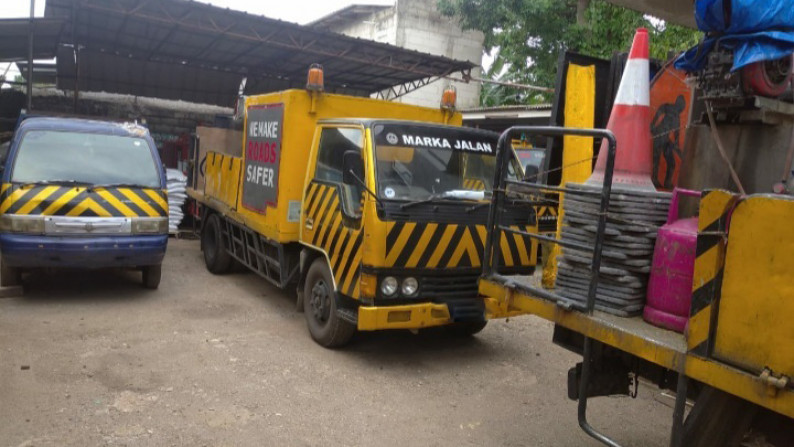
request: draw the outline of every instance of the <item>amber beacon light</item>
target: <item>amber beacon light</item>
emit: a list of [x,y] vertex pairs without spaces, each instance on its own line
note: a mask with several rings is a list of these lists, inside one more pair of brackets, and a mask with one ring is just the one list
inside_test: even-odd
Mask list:
[[308,72],[306,88],[307,90],[312,91],[322,92],[324,89],[324,84],[323,67],[319,64],[314,64],[310,65]]
[[454,110],[456,106],[456,100],[457,94],[456,89],[453,85],[448,85],[445,89],[442,94],[441,103],[441,108],[447,110]]

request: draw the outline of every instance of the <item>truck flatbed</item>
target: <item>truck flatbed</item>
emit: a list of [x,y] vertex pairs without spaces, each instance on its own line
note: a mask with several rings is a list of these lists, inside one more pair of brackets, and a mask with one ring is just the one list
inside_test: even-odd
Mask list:
[[522,277],[494,275],[481,279],[479,287],[480,293],[486,297],[486,308],[490,315],[503,317],[507,316],[532,314],[610,346],[732,394],[789,417],[794,417],[794,390],[788,388],[772,394],[766,382],[759,376],[722,362],[700,356],[688,350],[685,335],[656,327],[647,323],[640,317],[626,318],[595,311],[591,314],[565,308],[548,299],[531,294],[528,287],[535,286],[530,278]]

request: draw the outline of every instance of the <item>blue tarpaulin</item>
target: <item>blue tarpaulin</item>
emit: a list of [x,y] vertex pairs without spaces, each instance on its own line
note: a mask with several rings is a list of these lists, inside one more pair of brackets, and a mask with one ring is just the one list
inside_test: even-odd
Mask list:
[[[781,58],[794,52],[794,0],[697,0],[695,7],[695,11],[698,28],[706,33],[706,39],[680,56],[675,63],[676,68],[691,72],[699,70],[704,66],[707,56],[716,44],[734,51],[734,62],[732,70],[736,70],[746,65],[756,62]],[[726,9],[730,14],[726,24]]]

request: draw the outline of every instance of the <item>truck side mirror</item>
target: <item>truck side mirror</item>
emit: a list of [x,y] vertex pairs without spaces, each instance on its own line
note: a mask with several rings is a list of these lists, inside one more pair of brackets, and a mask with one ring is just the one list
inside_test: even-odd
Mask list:
[[354,185],[358,186],[364,179],[364,169],[362,157],[359,151],[352,150],[344,151],[343,158],[343,183],[349,185]]
[[540,172],[539,167],[531,164],[528,164],[525,168],[524,177],[523,181],[534,183],[539,183],[539,176]]

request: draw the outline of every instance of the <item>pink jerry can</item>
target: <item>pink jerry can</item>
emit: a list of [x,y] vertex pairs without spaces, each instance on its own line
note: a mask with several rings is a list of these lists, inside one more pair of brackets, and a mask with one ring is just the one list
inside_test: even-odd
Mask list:
[[651,324],[679,332],[683,332],[688,321],[690,309],[698,227],[698,217],[678,219],[678,207],[680,194],[700,198],[700,192],[675,188],[673,192],[671,203],[666,224],[659,229],[654,251],[647,292],[647,300],[642,317]]

